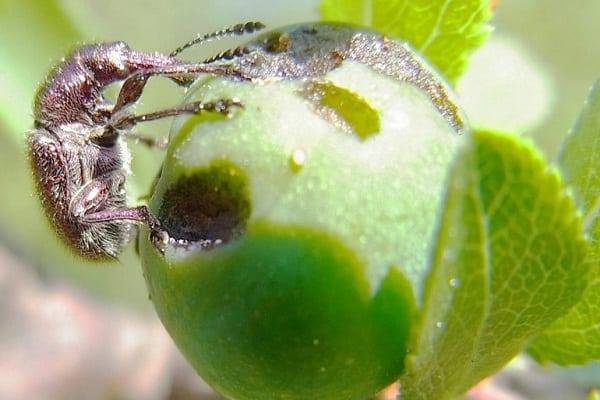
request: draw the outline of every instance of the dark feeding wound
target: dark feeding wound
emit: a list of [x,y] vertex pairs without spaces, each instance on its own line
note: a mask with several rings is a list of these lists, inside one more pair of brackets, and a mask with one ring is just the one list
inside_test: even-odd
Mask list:
[[158,215],[165,229],[175,237],[191,242],[205,242],[215,244],[226,243],[242,234],[245,229],[247,221],[250,216],[251,208],[248,180],[242,170],[231,163],[226,161],[214,161],[209,167],[201,169],[180,178],[165,191]]

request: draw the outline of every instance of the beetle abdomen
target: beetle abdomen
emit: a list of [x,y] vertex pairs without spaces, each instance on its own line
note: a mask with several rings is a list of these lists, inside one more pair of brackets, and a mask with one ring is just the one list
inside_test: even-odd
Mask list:
[[[119,254],[129,237],[129,222],[117,221],[91,224],[83,223],[70,213],[69,206],[72,197],[70,188],[71,180],[64,154],[59,150],[61,145],[53,135],[44,129],[36,129],[29,134],[28,141],[28,153],[37,191],[47,218],[59,236],[68,247],[84,258],[98,260],[115,258]],[[114,196],[106,206],[116,207],[125,205],[125,196]]]

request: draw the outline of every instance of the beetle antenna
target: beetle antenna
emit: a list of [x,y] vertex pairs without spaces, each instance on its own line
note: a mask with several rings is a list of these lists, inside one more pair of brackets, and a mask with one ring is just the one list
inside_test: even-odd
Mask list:
[[263,23],[256,21],[249,21],[224,28],[204,35],[199,35],[194,39],[177,48],[168,55],[171,57],[175,57],[183,51],[188,48],[195,45],[223,38],[229,36],[234,36],[254,33],[266,27]]
[[244,46],[239,46],[233,49],[229,49],[222,52],[203,61],[203,63],[209,64],[218,61],[227,60],[231,60],[235,58],[243,56],[250,53],[250,49]]

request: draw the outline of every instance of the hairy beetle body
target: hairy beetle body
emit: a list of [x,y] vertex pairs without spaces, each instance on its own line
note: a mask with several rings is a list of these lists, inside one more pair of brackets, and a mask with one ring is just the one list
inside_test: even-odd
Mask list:
[[82,256],[93,259],[100,259],[108,257],[116,257],[129,238],[130,222],[123,220],[116,220],[98,223],[86,223],[81,220],[81,211],[73,209],[73,200],[84,186],[86,181],[104,179],[109,184],[104,188],[107,192],[101,205],[97,205],[94,210],[118,209],[126,206],[126,196],[124,185],[127,175],[129,154],[124,142],[118,140],[112,148],[107,149],[85,144],[86,137],[77,133],[86,131],[75,127],[72,131],[50,131],[38,128],[31,132],[29,138],[29,155],[37,186],[45,213],[59,235],[72,248],[77,249]]
[[[127,109],[140,98],[147,80],[153,76],[164,76],[181,85],[188,85],[201,73],[244,78],[229,64],[223,63],[223,58],[218,57],[199,63],[181,61],[174,57],[182,50],[205,39],[211,39],[233,34],[251,33],[264,27],[259,22],[248,22],[206,35],[187,44],[169,55],[134,51],[124,42],[89,44],[77,48],[54,68],[40,87],[34,102],[34,128],[28,133],[28,153],[38,193],[47,217],[60,238],[79,255],[89,259],[109,259],[117,256],[129,239],[133,222],[148,224],[155,241],[166,242],[170,237],[146,206],[127,207],[125,183],[129,174],[130,153],[123,138],[127,136],[138,137],[131,130],[138,123],[181,114],[214,111],[229,115],[231,108],[241,106],[238,101],[226,99],[210,102],[195,102],[144,115],[135,115]],[[102,93],[108,85],[123,80],[117,100],[113,104]],[[155,143],[153,139],[141,138],[148,143]]]

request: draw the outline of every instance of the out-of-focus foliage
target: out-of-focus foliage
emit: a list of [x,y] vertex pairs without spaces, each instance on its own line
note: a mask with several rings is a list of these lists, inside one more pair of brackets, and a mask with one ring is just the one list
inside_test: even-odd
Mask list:
[[600,68],[600,52],[596,51],[600,34],[600,25],[597,20],[600,13],[600,2],[593,0],[583,0],[570,7],[562,0],[501,0],[494,17],[494,26],[499,33],[506,34],[519,41],[523,51],[530,53],[544,69],[544,73],[552,82],[557,100],[551,106],[547,117],[535,130],[526,132],[547,155],[554,156],[580,110],[581,104],[592,82],[597,79]]
[[[76,28],[72,25],[56,1],[30,2],[23,2],[15,0],[5,0],[0,3],[0,24],[3,33],[0,37],[0,62],[2,74],[0,74],[0,117],[2,122],[8,129],[2,139],[13,140],[20,145],[23,138],[23,132],[30,127],[31,123],[28,112],[31,106],[31,98],[37,84],[45,74],[47,66],[47,60],[57,56],[52,51],[57,48],[69,48],[71,44],[80,39],[80,35]],[[37,45],[43,40],[44,46]],[[28,29],[22,29],[26,25]]]
[[598,155],[600,151],[600,81],[598,81],[592,89],[577,122],[572,131],[565,140],[559,159],[560,168],[566,183],[573,191],[587,224],[591,225],[596,218],[600,207],[600,159]]
[[600,82],[597,82],[591,92],[577,123],[570,134],[566,139],[559,159],[559,163],[566,183],[573,191],[585,221],[588,235],[592,242],[592,252],[587,266],[590,270],[588,287],[582,300],[565,316],[554,323],[530,345],[529,351],[539,361],[552,361],[561,365],[580,364],[600,359],[600,264],[598,256],[600,252],[600,222],[598,218],[600,203],[600,159],[598,155],[600,151]]
[[472,54],[466,72],[457,83],[456,89],[469,120],[475,126],[523,135],[528,135],[544,122],[550,116],[552,108],[557,103],[556,82],[550,79],[548,67],[541,62],[536,54],[532,54],[522,42],[502,32],[494,32],[484,44]]

